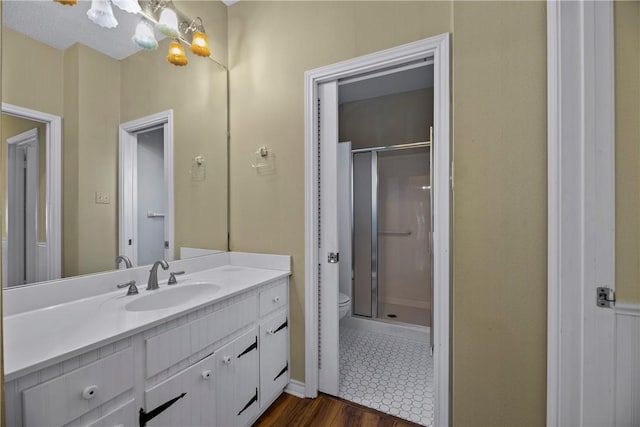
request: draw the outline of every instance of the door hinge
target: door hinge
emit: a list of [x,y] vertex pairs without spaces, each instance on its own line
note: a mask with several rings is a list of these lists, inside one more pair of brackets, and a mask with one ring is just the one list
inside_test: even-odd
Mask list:
[[615,304],[615,291],[608,287],[597,287],[597,299],[596,303],[598,307],[609,308],[613,307]]
[[169,241],[164,241],[164,247],[165,249],[169,249]]
[[328,257],[328,263],[338,263],[339,261],[339,253],[337,252],[329,252]]

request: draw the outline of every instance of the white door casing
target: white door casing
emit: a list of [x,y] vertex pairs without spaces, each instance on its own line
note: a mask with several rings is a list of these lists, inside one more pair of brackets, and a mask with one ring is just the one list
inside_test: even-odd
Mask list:
[[[401,65],[414,61],[432,58],[434,62],[434,178],[432,185],[435,200],[433,245],[434,249],[434,304],[435,308],[433,326],[434,340],[434,392],[436,399],[434,410],[435,425],[449,425],[449,400],[450,380],[449,369],[450,257],[449,252],[450,230],[450,181],[449,102],[450,96],[449,73],[449,34],[443,34],[387,50],[305,72],[305,381],[305,396],[316,397],[319,388],[318,368],[319,340],[319,320],[318,290],[319,274],[324,274],[322,267],[327,261],[327,252],[337,251],[337,245],[331,250],[322,241],[322,248],[318,246],[318,222],[325,218],[325,206],[321,206],[322,218],[318,218],[318,202],[324,203],[324,195],[319,194],[319,173],[324,173],[325,150],[322,146],[324,139],[322,130],[319,138],[319,99],[329,86],[322,85],[341,79]],[[324,107],[320,104],[323,109],[320,126],[324,123]],[[329,302],[337,308],[337,289],[336,300]],[[321,283],[325,283],[325,277],[321,277]],[[323,306],[325,298],[321,295]],[[326,224],[322,223],[323,231]]]
[[338,88],[337,79],[322,84],[318,87],[320,103],[320,146],[321,152],[320,173],[322,178],[320,191],[321,199],[321,233],[318,265],[320,270],[319,293],[321,311],[320,332],[321,348],[335,349],[335,351],[320,351],[318,390],[333,395],[338,395],[339,379],[339,323],[338,305],[339,263],[330,263],[328,257],[330,252],[339,252],[338,225],[338,182],[337,178],[338,134]]
[[596,288],[602,286],[615,289],[614,140],[613,6],[611,1],[593,2],[548,1],[547,5],[548,21],[548,301],[547,426],[584,425],[615,425],[614,381],[615,377],[615,310],[596,306]]
[[[61,163],[62,129],[60,117],[39,111],[29,109],[6,103],[2,103],[2,113],[15,117],[45,123],[45,140],[46,147],[45,160],[46,164],[45,205],[37,208],[44,209],[44,224],[47,243],[38,247],[37,242],[37,234],[35,235],[36,243],[34,247],[32,259],[36,261],[34,281],[53,280],[61,277],[62,263],[61,264],[62,252],[61,208],[61,175],[62,167]],[[9,213],[5,205],[5,216]],[[7,283],[3,281],[2,287],[6,287]]]
[[137,220],[137,133],[157,126],[164,126],[164,168],[165,208],[164,212],[165,240],[169,243],[164,252],[165,260],[170,261],[174,259],[174,223],[173,160],[173,110],[168,110],[121,124],[119,128],[119,254],[129,257],[134,266],[138,266],[137,253],[138,255]]

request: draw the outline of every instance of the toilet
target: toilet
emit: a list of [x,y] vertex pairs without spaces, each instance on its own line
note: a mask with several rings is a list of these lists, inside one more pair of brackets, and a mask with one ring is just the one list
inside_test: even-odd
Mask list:
[[345,317],[349,312],[351,307],[351,303],[350,298],[346,294],[340,293],[339,294],[339,319],[341,319]]

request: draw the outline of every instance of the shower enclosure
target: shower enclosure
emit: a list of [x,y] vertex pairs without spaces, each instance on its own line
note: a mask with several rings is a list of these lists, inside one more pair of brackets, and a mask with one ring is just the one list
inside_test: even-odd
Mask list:
[[354,315],[380,320],[393,321],[429,327],[432,323],[432,262],[431,239],[432,235],[431,158],[430,142],[395,146],[360,149],[353,150],[352,159],[353,270],[352,311]]

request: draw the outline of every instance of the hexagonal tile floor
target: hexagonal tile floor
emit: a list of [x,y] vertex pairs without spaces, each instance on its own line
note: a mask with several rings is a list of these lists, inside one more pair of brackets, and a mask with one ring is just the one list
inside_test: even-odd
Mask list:
[[433,424],[433,409],[434,405],[433,386],[433,359],[430,355],[428,342],[421,342],[399,336],[389,335],[364,330],[340,327],[340,374],[339,397],[428,427]]

